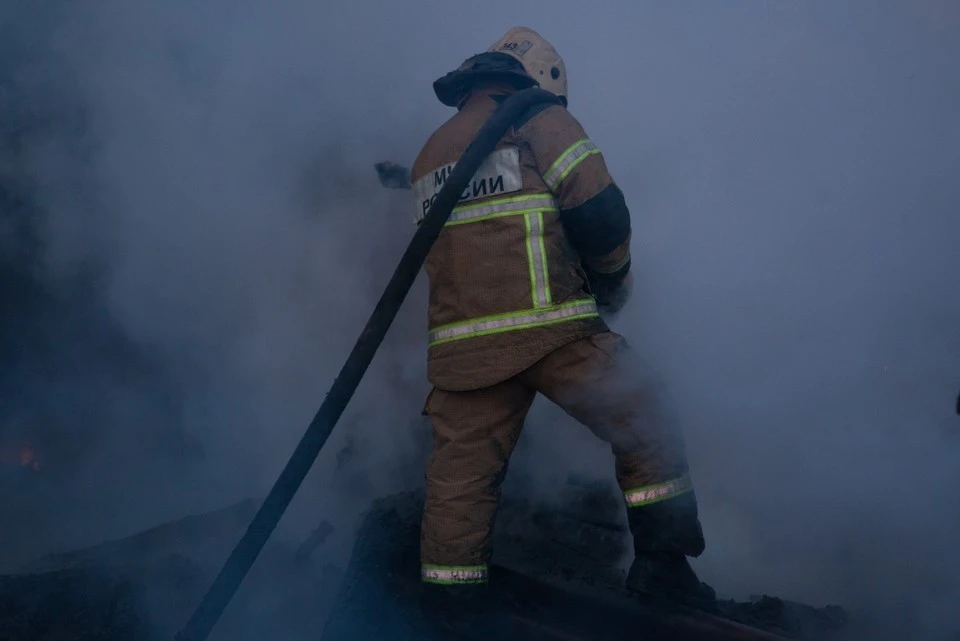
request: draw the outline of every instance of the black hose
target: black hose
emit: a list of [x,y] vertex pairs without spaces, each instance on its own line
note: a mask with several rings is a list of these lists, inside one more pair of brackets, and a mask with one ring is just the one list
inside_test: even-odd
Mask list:
[[205,641],[269,538],[310,469],[360,382],[456,203],[481,164],[494,149],[507,130],[532,104],[560,101],[554,94],[538,88],[530,88],[511,94],[487,120],[455,166],[415,233],[366,325],[324,400],[280,475],[240,540],[184,628],[176,636],[177,641]]

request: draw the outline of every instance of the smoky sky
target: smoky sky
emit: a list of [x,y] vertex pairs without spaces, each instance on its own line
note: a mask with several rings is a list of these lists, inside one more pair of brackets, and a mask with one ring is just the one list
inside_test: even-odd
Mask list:
[[[10,72],[31,96],[74,95],[87,113],[82,128],[31,136],[21,167],[42,210],[40,280],[61,285],[91,263],[99,267],[94,296],[100,312],[164,365],[178,409],[169,417],[205,455],[188,463],[143,442],[138,431],[161,420],[143,400],[150,381],[100,389],[115,427],[83,423],[70,428],[97,446],[84,450],[81,481],[44,509],[69,516],[71,526],[38,537],[51,547],[95,540],[268,489],[349,352],[413,230],[409,193],[381,189],[371,166],[382,159],[410,165],[426,138],[451,112],[434,98],[430,83],[516,25],[530,26],[552,41],[567,62],[570,109],[601,149],[632,210],[635,288],[627,308],[610,322],[667,378],[682,416],[708,544],[696,567],[722,594],[766,592],[815,603],[836,602],[885,612],[932,635],[953,620],[960,596],[958,420],[951,412],[960,379],[960,142],[959,9],[951,0],[660,2],[406,2],[332,3],[226,1],[152,3],[106,0],[93,5],[17,3],[2,11]],[[401,472],[424,435],[426,282],[421,277],[293,510],[307,527],[327,511],[348,524],[370,499],[418,481]],[[542,498],[571,472],[612,478],[612,461],[604,446],[556,408],[537,402],[510,470],[531,475]],[[360,472],[348,482],[336,476],[334,453],[354,437]]]

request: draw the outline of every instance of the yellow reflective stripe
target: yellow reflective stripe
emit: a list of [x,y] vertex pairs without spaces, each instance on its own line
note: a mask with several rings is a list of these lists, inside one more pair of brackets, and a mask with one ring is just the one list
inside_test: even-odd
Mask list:
[[600,316],[594,299],[585,299],[541,309],[533,309],[483,317],[436,327],[429,332],[429,347],[453,341],[493,334],[548,325],[575,320]]
[[[555,207],[556,203],[551,193],[542,192],[540,193],[501,198],[493,200],[489,200],[480,205],[469,204],[465,205],[459,205],[452,210],[454,213],[478,208],[478,207],[493,206],[509,203],[520,203],[536,201],[545,199],[549,201],[551,205]],[[530,205],[531,208],[535,208],[535,205]]]
[[630,261],[631,257],[629,250],[628,250],[623,257],[616,263],[609,267],[601,269],[596,267],[592,267],[592,270],[597,273],[604,274],[613,274],[621,269]]
[[662,483],[646,486],[626,491],[624,494],[628,507],[640,507],[676,497],[692,490],[692,482],[688,475],[679,478],[670,480]]
[[629,251],[627,251],[622,259],[613,266],[610,269],[609,273],[615,273],[622,269],[631,259],[631,255]]
[[543,217],[541,212],[525,214],[526,240],[526,245],[532,291],[533,307],[538,308],[544,308],[550,306],[551,298],[544,240],[544,224]]
[[461,206],[454,209],[448,219],[446,226],[452,226],[505,216],[547,211],[558,211],[558,205],[551,194],[535,194],[532,195],[501,199],[487,202],[477,206]]
[[576,142],[564,151],[542,177],[550,190],[555,191],[562,181],[584,160],[591,155],[600,153],[599,149],[588,139],[583,139]]
[[537,266],[535,262],[532,239],[532,227],[531,214],[524,215],[525,231],[525,242],[528,261],[529,275],[531,284],[533,305],[535,307],[540,307],[538,300]]
[[545,231],[542,212],[538,212],[537,217],[539,222],[540,232],[538,238],[540,254],[542,261],[540,266],[542,271],[544,288],[544,305],[547,306],[552,303],[552,298],[549,279],[549,272],[545,242]]
[[486,565],[470,566],[444,566],[428,564],[423,564],[421,568],[421,577],[423,582],[442,584],[472,584],[483,583],[488,580],[488,569]]

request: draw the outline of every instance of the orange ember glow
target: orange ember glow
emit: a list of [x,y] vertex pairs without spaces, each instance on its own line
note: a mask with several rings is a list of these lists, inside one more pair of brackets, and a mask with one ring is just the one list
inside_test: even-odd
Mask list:
[[22,447],[19,453],[19,459],[22,467],[29,467],[35,471],[39,471],[40,467],[39,461],[37,460],[33,450],[28,447]]
[[41,464],[34,450],[31,447],[23,446],[17,449],[0,449],[0,465],[16,465],[37,472],[41,470]]

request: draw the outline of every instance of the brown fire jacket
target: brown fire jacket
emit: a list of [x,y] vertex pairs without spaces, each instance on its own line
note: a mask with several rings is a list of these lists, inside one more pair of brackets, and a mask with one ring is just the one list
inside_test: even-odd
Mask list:
[[[569,342],[607,330],[588,282],[600,279],[618,280],[630,269],[630,217],[621,192],[609,174],[604,159],[574,117],[561,105],[536,105],[503,138],[469,183],[425,262],[429,283],[429,322],[428,380],[439,388],[454,391],[477,389],[499,383],[521,372],[553,350]],[[416,223],[420,222],[463,152],[510,89],[490,86],[471,95],[452,118],[442,125],[428,140],[411,168]]]

